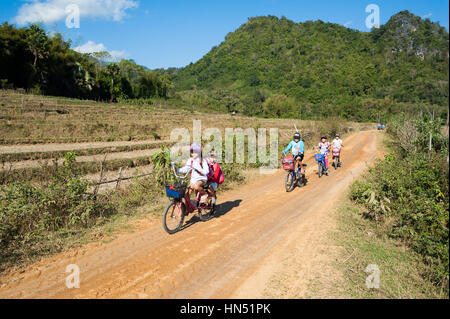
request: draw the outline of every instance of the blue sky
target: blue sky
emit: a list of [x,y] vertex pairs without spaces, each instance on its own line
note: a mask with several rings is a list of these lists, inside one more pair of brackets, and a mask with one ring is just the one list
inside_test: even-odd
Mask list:
[[[229,0],[225,1],[203,0],[182,1],[178,0],[155,1],[135,0],[117,0],[109,8],[105,7],[106,0],[45,0],[23,1],[0,1],[0,20],[19,25],[33,19],[30,14],[38,12],[46,19],[45,28],[49,31],[56,31],[62,33],[66,39],[71,38],[74,47],[80,47],[88,43],[112,52],[115,56],[133,59],[139,64],[144,65],[152,69],[162,67],[181,67],[198,60],[214,46],[222,42],[227,34],[235,30],[250,17],[266,15],[284,16],[296,22],[321,19],[322,21],[336,23],[364,31],[369,31],[365,25],[366,17],[370,14],[365,12],[366,6],[373,3],[380,7],[381,24],[385,23],[394,14],[405,9],[421,17],[429,17],[431,21],[437,21],[449,30],[449,2],[440,0],[419,1],[415,0],[325,1],[281,0]],[[71,3],[80,3],[81,16],[79,29],[68,29],[65,24],[66,16],[62,16],[65,6]],[[41,7],[37,8],[36,4],[44,4],[56,10],[51,10]],[[28,5],[28,11],[24,11],[24,6]]]

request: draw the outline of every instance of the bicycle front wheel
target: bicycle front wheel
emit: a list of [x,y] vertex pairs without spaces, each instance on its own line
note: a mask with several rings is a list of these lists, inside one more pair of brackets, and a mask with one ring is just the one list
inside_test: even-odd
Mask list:
[[318,166],[318,172],[319,178],[321,178],[323,174],[323,167],[321,163],[319,163]]
[[294,190],[295,186],[295,178],[294,173],[295,172],[291,171],[287,173],[285,179],[285,187],[287,192],[291,192]]
[[183,202],[175,202],[171,201],[167,206],[164,212],[162,221],[165,231],[170,234],[173,234],[179,231],[184,221],[186,209]]

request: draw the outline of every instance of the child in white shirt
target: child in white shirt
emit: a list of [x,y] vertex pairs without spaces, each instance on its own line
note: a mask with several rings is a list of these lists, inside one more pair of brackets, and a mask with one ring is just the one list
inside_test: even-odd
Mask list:
[[340,152],[338,159],[338,164],[340,167],[341,163],[341,159],[342,155],[341,150],[343,146],[343,142],[340,138],[340,134],[336,134],[336,138],[334,139],[332,143],[333,149],[339,149],[339,154]]
[[206,159],[203,159],[201,153],[201,146],[197,143],[193,143],[190,150],[191,152],[191,158],[187,160],[186,164],[183,168],[177,169],[178,174],[179,173],[185,174],[191,171],[191,177],[189,189],[188,191],[190,196],[192,190],[198,191],[201,195],[205,194],[203,187],[207,183],[209,171],[209,167]]

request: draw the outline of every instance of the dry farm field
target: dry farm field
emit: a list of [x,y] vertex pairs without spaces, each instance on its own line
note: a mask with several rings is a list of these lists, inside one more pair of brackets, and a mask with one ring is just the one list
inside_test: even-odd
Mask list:
[[193,120],[200,120],[203,128],[219,128],[224,136],[225,128],[252,128],[256,129],[261,128],[278,128],[281,144],[289,141],[296,125],[303,134],[307,147],[317,142],[320,134],[338,131],[343,133],[374,128],[372,124],[354,123],[330,120],[326,122],[307,121],[292,119],[274,119],[254,118],[216,113],[203,113],[167,105],[151,105],[139,106],[123,104],[112,104],[81,100],[33,95],[10,90],[1,90],[0,95],[0,184],[6,184],[16,180],[31,180],[43,182],[52,166],[63,163],[64,153],[75,152],[77,156],[77,163],[85,174],[92,180],[98,181],[102,161],[105,177],[115,176],[120,167],[126,168],[125,175],[131,175],[139,168],[144,172],[150,172],[150,156],[160,149],[162,145],[169,146],[177,141],[170,141],[171,131],[176,128],[187,128],[192,134]]

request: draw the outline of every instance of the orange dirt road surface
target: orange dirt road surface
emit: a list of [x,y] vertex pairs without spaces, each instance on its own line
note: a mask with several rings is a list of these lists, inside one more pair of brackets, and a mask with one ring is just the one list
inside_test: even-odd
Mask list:
[[[247,185],[219,196],[219,206],[216,217],[207,222],[199,222],[195,215],[175,236],[165,233],[160,222],[143,227],[131,234],[125,234],[106,244],[90,245],[63,253],[35,264],[18,273],[7,274],[0,279],[0,298],[219,298],[251,298],[260,296],[261,284],[265,279],[259,270],[266,261],[277,256],[285,243],[302,236],[297,230],[307,225],[323,210],[333,209],[327,201],[340,201],[351,183],[375,159],[378,132],[374,131],[363,131],[344,139],[343,166],[336,171],[331,167],[329,176],[318,178],[316,165],[311,151],[306,157],[308,183],[306,187],[296,189],[291,193],[286,193],[284,186],[284,172],[280,170],[274,174],[262,177]],[[80,270],[80,289],[70,289],[66,288],[66,266],[76,264]],[[316,243],[310,242],[312,248]]]

